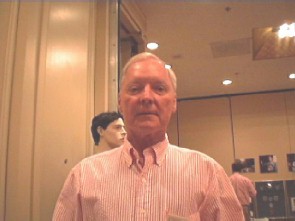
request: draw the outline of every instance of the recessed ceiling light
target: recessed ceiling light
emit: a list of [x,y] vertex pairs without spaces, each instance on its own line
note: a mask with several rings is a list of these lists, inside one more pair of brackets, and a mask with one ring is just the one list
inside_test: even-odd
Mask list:
[[171,69],[173,67],[171,65],[167,64],[165,64],[165,68],[167,69]]
[[147,48],[151,50],[155,50],[156,49],[159,47],[159,44],[155,42],[151,42],[147,44]]
[[223,85],[228,85],[232,84],[232,80],[227,79],[223,81]]
[[295,73],[291,73],[289,76],[290,79],[295,79]]

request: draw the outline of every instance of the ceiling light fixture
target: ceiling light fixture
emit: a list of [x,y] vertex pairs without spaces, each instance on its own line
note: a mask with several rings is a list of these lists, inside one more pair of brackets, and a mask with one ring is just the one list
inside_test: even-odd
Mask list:
[[155,42],[151,42],[147,44],[147,48],[151,50],[155,50],[156,49],[159,47],[159,44]]
[[291,37],[295,37],[295,23],[288,24],[286,23],[282,25],[281,24],[279,31],[278,30],[278,35],[280,38]]
[[290,79],[295,79],[295,73],[291,73],[289,76]]
[[232,80],[227,79],[223,81],[223,85],[228,85],[232,84]]

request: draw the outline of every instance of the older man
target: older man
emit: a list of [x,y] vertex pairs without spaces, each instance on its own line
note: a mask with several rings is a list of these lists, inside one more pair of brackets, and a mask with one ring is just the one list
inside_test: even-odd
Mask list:
[[119,97],[119,108],[124,117],[127,135],[123,145],[110,151],[85,159],[74,168],[67,179],[56,206],[53,220],[112,220],[116,221],[145,220],[153,221],[176,220],[223,221],[244,221],[242,210],[229,180],[222,167],[215,161],[206,155],[199,152],[175,146],[169,143],[166,132],[171,115],[176,111],[177,102],[176,97],[176,78],[172,70],[165,69],[165,63],[153,54],[145,52],[135,56],[127,63],[124,69]]

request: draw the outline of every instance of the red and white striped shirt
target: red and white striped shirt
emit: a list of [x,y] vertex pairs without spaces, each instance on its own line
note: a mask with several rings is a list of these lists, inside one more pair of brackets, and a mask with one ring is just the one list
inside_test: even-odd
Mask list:
[[196,151],[170,145],[167,139],[149,148],[144,151],[144,160],[138,158],[138,153],[125,138],[124,146],[89,157],[83,160],[71,170],[58,199],[53,216],[54,221],[82,220],[89,221],[97,220],[102,221],[142,221],[187,220],[210,221],[244,221],[242,210],[226,173],[218,163],[206,155]]
[[249,205],[251,202],[251,198],[255,197],[256,195],[256,190],[253,182],[248,178],[236,172],[230,176],[230,180],[232,184],[237,195],[238,199],[243,206]]

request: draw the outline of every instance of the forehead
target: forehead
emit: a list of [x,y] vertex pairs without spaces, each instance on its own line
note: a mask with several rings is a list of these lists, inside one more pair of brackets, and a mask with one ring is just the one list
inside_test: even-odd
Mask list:
[[112,126],[124,126],[124,122],[122,118],[117,118],[119,119],[115,120],[111,123],[109,124]]
[[125,75],[125,79],[129,77],[129,81],[130,80],[137,78],[141,78],[146,79],[151,78],[166,79],[164,80],[169,79],[169,75],[167,70],[165,67],[164,63],[158,60],[154,59],[145,59],[147,60],[143,60],[137,61],[131,64],[130,65],[126,71]]

